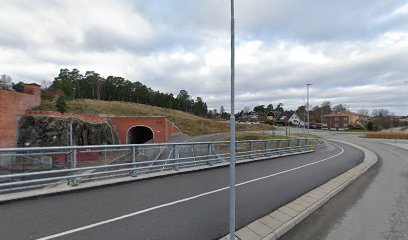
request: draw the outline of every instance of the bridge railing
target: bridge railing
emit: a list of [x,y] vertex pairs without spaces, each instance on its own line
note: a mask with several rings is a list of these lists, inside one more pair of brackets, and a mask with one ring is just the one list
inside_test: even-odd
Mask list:
[[[229,146],[229,141],[221,141],[217,142],[197,142],[150,144],[110,145],[75,146],[53,147],[9,148],[0,149],[0,192],[22,190],[29,188],[48,187],[55,187],[68,184],[74,186],[84,182],[110,178],[130,176],[134,177],[161,172],[168,172],[197,167],[226,164],[230,161]],[[236,146],[237,151],[236,158],[237,162],[270,158],[313,151],[322,144],[319,139],[309,138],[292,138],[294,139],[237,141]]]

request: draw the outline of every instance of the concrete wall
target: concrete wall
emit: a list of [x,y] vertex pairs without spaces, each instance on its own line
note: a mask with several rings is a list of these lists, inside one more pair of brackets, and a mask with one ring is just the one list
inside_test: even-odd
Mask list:
[[24,88],[24,93],[6,90],[0,90],[0,148],[16,147],[16,142],[17,122],[16,117],[19,115],[25,115],[26,110],[36,106],[39,106],[41,102],[41,90],[39,85],[33,84],[26,84]]

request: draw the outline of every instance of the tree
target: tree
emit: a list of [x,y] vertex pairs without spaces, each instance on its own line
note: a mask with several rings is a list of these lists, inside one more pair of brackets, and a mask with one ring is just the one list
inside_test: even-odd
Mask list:
[[253,111],[259,115],[261,116],[265,115],[266,109],[264,105],[261,105],[254,107]]
[[275,109],[275,111],[282,112],[284,112],[284,110],[282,106],[283,106],[283,103],[279,103]]
[[385,109],[376,109],[372,110],[372,116],[378,118],[383,118],[389,116],[389,110]]
[[324,101],[324,103],[323,101],[321,105],[322,113],[323,115],[328,114],[332,112],[331,106],[331,102],[329,101]]
[[336,113],[340,112],[344,112],[348,111],[348,106],[345,104],[339,104],[335,106],[334,106],[332,110],[334,110],[332,111]]
[[374,126],[372,121],[369,121],[366,126],[367,130],[371,131],[374,130]]
[[224,106],[220,106],[220,113],[222,116],[225,112]]
[[304,105],[301,106],[300,105],[296,111],[296,113],[303,122],[306,122],[307,121],[306,117],[307,119],[306,106]]
[[18,92],[23,92],[24,90],[24,83],[20,81],[21,82],[19,82],[16,84],[13,83],[12,86],[13,89]]
[[0,81],[2,82],[11,83],[12,82],[12,78],[10,76],[3,74],[0,76]]
[[268,104],[270,105],[267,105],[266,109],[267,113],[269,113],[273,111],[274,109],[272,104]]
[[369,115],[369,111],[367,109],[361,108],[363,109],[359,109],[357,112],[362,115],[367,116]]
[[67,108],[67,105],[64,97],[60,97],[57,99],[56,106],[57,110],[62,113],[66,112]]
[[86,71],[84,75],[81,74],[79,70],[75,69],[70,70],[66,69],[61,69],[59,75],[54,80],[49,88],[62,90],[67,99],[80,98],[95,99],[109,101],[122,101],[133,102],[168,108],[175,109],[196,114],[200,116],[205,116],[207,112],[207,104],[200,98],[194,101],[190,96],[186,90],[181,90],[177,97],[172,94],[163,93],[159,91],[155,91],[147,86],[138,81],[133,82],[122,77],[114,76],[103,77],[99,74],[93,71]]

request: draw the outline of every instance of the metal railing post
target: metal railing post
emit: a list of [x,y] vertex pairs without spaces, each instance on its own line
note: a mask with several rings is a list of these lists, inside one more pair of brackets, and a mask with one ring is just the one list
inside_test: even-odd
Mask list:
[[264,149],[265,157],[267,157],[267,151],[268,141],[265,141],[264,144]]
[[178,145],[173,145],[173,151],[172,156],[174,161],[173,161],[174,163],[173,168],[176,172],[177,171],[179,170],[178,163],[179,160],[176,160],[177,157],[178,159],[177,146]]
[[249,158],[253,158],[253,149],[254,151],[253,143],[254,142],[250,141],[250,145],[249,149],[250,147],[249,151],[250,149],[249,154]]
[[[74,151],[71,150],[71,160],[70,168],[72,169],[76,169],[77,165],[77,149],[72,150]],[[70,185],[72,186],[76,186],[78,185],[77,178],[75,177],[71,177],[73,178],[70,178]],[[73,176],[77,174],[78,173],[74,170],[72,172],[71,170],[71,175]]]
[[213,144],[209,143],[208,146],[208,153],[207,151],[208,155],[208,160],[207,164],[211,166],[213,165],[212,161],[211,160],[212,152],[212,148]]
[[136,162],[137,158],[136,160],[136,147],[134,146],[132,146],[132,165],[131,165],[133,169],[131,173],[132,178],[133,177],[137,177]]

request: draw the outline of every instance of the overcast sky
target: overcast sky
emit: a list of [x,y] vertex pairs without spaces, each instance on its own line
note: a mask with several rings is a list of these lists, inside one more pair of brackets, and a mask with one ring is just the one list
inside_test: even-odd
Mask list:
[[[10,75],[16,81],[33,82],[52,81],[61,68],[76,68],[83,72],[93,70],[106,77],[110,75],[122,76],[132,81],[140,81],[156,90],[176,94],[184,88],[194,97],[201,96],[209,107],[218,109],[222,105],[229,111],[229,91],[230,85],[229,56],[229,0],[135,0],[131,1],[43,0],[0,0],[0,74]],[[331,101],[333,105],[341,103],[349,105],[352,110],[386,108],[397,114],[408,114],[408,5],[406,1],[392,0],[313,0],[236,0],[236,106],[240,109],[257,105],[282,102],[285,109],[295,109],[306,101],[306,83],[311,83],[310,98],[311,105],[317,105],[326,100]]]

